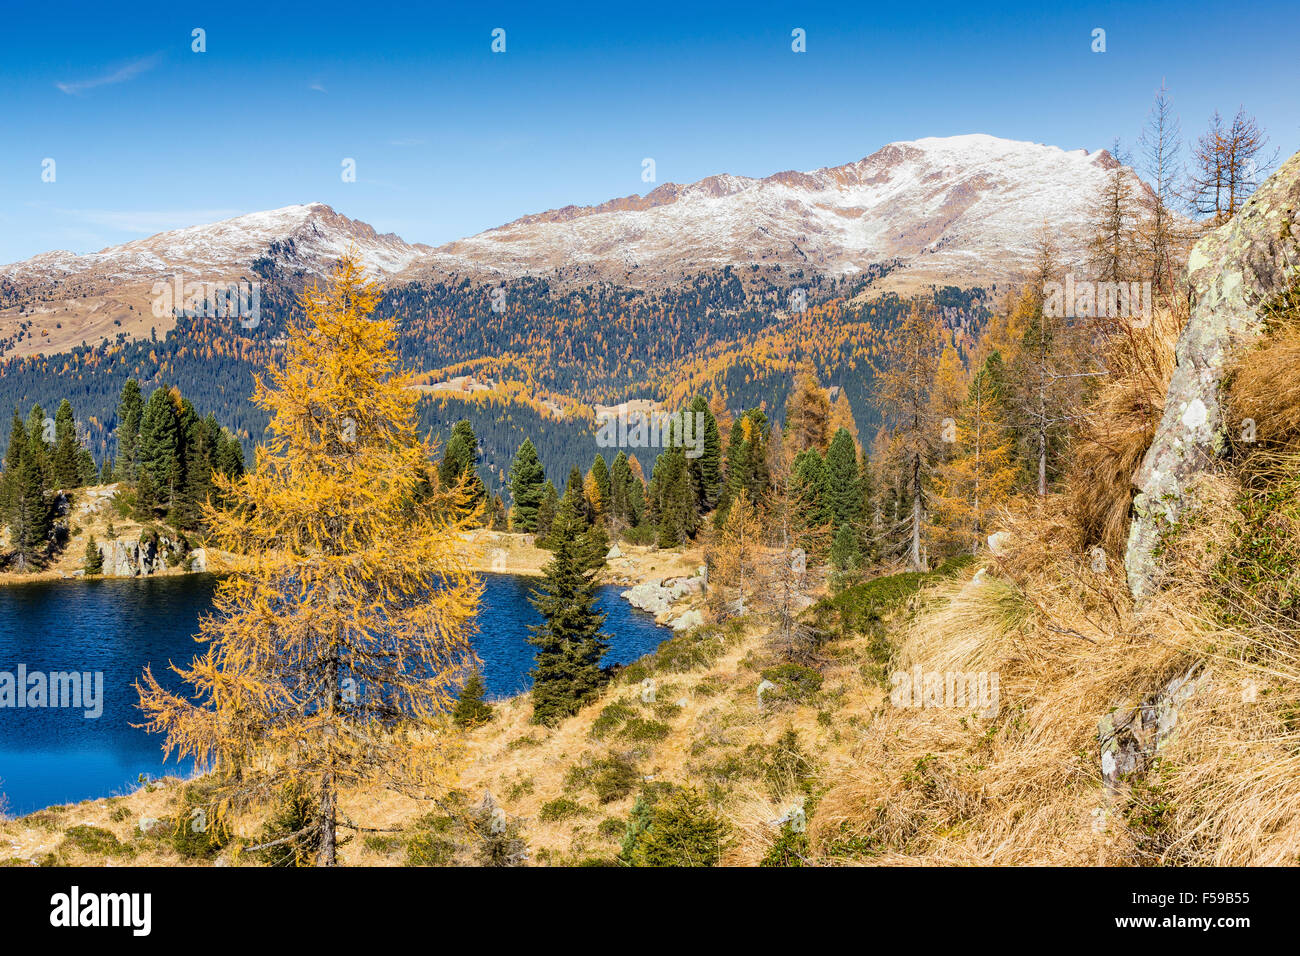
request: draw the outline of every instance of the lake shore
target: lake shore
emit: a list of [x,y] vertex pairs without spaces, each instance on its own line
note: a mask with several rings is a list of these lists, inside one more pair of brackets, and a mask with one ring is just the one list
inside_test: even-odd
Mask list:
[[[59,851],[61,859],[71,852],[63,837],[69,828],[92,827],[118,832],[122,841],[142,851],[134,861],[138,865],[176,862],[167,851],[169,841],[157,827],[159,820],[168,819],[188,782],[182,778],[167,777],[149,782],[133,790],[71,804],[57,805],[6,821],[0,811],[0,864],[33,865]],[[655,588],[663,582],[695,577],[703,560],[702,550],[660,551],[650,547],[619,545],[612,556],[603,582],[616,588],[638,586]],[[467,537],[469,565],[477,572],[537,578],[552,553],[536,547],[530,536],[477,529]],[[660,625],[697,608],[702,594],[698,587],[668,600],[672,612],[653,614]],[[495,702],[510,714],[529,706],[526,691]],[[61,579],[56,573],[37,576],[11,576],[27,581]],[[73,858],[86,863],[100,857],[96,851],[83,857],[73,851]],[[175,579],[186,574],[176,568],[159,575]],[[403,804],[399,814],[404,817],[409,809]]]

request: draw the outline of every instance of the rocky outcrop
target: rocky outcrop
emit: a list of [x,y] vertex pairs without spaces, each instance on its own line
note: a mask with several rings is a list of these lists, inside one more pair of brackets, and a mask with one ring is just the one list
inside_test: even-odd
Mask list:
[[693,608],[686,611],[679,616],[669,621],[669,626],[675,631],[686,631],[703,626],[704,620],[702,612],[698,609]]
[[206,551],[187,552],[184,544],[161,535],[146,535],[136,539],[121,538],[97,542],[103,561],[102,575],[120,577],[148,576],[178,565],[188,557],[194,558],[190,562],[190,570],[202,571],[207,569]]
[[1233,354],[1252,343],[1262,330],[1259,308],[1282,292],[1293,278],[1300,248],[1300,152],[1263,184],[1233,219],[1204,237],[1193,249],[1187,267],[1193,305],[1190,318],[1176,346],[1177,364],[1170,381],[1162,421],[1134,481],[1138,489],[1126,555],[1126,569],[1130,591],[1139,598],[1154,590],[1155,553],[1165,527],[1178,521],[1190,482],[1226,450],[1226,425],[1219,395],[1225,369]]
[[1117,792],[1124,776],[1144,769],[1173,738],[1181,710],[1197,692],[1208,688],[1213,676],[1198,663],[1170,681],[1156,694],[1136,706],[1121,707],[1101,719],[1098,726],[1101,766],[1103,782],[1111,792]]
[[[638,584],[622,592],[621,596],[635,607],[652,614],[659,620],[667,619],[672,614],[672,606],[678,601],[701,594],[704,590],[706,578],[703,567],[695,576],[666,579],[662,581],[654,580]],[[678,630],[697,625],[688,610],[676,619],[673,626]],[[686,623],[678,627],[677,623],[684,619]]]

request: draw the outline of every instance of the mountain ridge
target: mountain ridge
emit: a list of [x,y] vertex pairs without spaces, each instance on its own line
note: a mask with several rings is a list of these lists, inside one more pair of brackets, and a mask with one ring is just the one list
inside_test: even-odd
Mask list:
[[569,205],[536,213],[436,247],[406,241],[314,201],[155,234],[82,256],[59,249],[0,267],[0,354],[53,354],[82,342],[102,341],[123,332],[132,339],[169,331],[171,320],[151,315],[152,283],[177,276],[214,283],[252,278],[269,259],[283,271],[306,280],[326,274],[332,260],[354,247],[368,270],[388,285],[466,278],[482,283],[536,275],[567,287],[603,282],[648,289],[666,288],[693,275],[728,267],[746,268],[741,277],[792,286],[810,273],[853,278],[889,262],[891,270],[872,290],[912,291],[927,284],[989,287],[1016,280],[1034,261],[1033,236],[1043,222],[1052,225],[1065,262],[1081,261],[1081,234],[1087,227],[1096,193],[1118,163],[1105,149],[1094,153],[976,134],[893,142],[854,162],[806,171],[782,170],[760,178],[721,173],[688,184],[664,183],[647,192],[588,206]]

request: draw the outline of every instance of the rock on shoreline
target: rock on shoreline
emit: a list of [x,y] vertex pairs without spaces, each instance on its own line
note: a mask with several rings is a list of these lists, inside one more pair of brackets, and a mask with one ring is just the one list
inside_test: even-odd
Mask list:
[[682,600],[702,595],[707,587],[707,571],[702,565],[694,576],[652,580],[638,584],[622,592],[621,596],[634,607],[654,615],[658,622],[667,623],[675,630],[685,630],[703,623],[701,611],[692,608],[673,618],[673,605]]

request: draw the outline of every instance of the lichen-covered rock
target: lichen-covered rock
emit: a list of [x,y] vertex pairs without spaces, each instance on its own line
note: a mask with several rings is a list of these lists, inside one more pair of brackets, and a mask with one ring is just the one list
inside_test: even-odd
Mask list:
[[1212,671],[1204,670],[1199,662],[1167,684],[1156,694],[1139,705],[1122,707],[1102,717],[1098,724],[1102,778],[1107,788],[1113,792],[1118,790],[1124,776],[1144,768],[1173,738],[1181,710],[1198,691],[1207,688],[1212,679]]
[[687,631],[704,625],[704,621],[703,616],[701,611],[697,609],[690,609],[670,622],[670,627],[675,631]]
[[[103,562],[103,577],[128,577],[147,576],[158,573],[179,560],[184,553],[184,547],[182,543],[161,535],[147,535],[137,539],[121,538],[97,542]],[[207,570],[206,551],[201,558],[202,567],[191,567],[192,570]]]
[[1138,490],[1125,561],[1130,591],[1139,598],[1154,591],[1155,552],[1165,527],[1176,522],[1184,507],[1187,488],[1193,477],[1207,470],[1226,447],[1226,428],[1219,394],[1225,368],[1235,352],[1253,342],[1262,330],[1259,308],[1282,292],[1292,279],[1300,241],[1300,156],[1298,152],[1261,186],[1235,217],[1197,242],[1188,261],[1188,280],[1192,297],[1192,312],[1176,346],[1177,364],[1170,381],[1163,416],[1154,439],[1134,480]]

